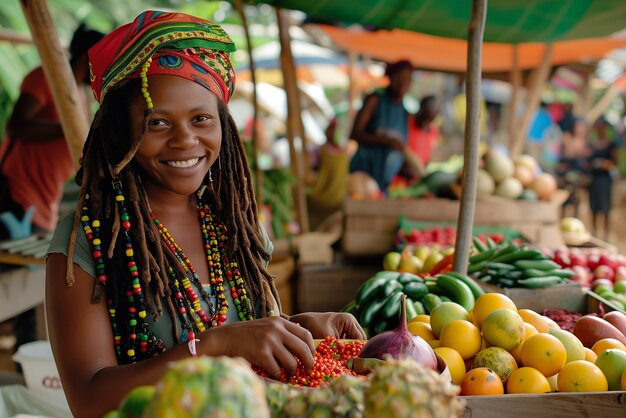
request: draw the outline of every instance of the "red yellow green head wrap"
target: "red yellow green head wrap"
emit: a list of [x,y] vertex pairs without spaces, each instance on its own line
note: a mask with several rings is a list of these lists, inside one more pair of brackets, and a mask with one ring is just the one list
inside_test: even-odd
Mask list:
[[[122,26],[111,32],[89,50],[91,86],[96,99],[100,104],[107,92],[124,79],[144,77],[151,75],[162,74],[179,76],[201,84],[227,103],[234,90],[235,74],[229,56],[236,48],[228,34],[216,23],[185,14],[154,11],[147,11],[142,13],[132,22]],[[149,95],[144,93],[149,103]]]

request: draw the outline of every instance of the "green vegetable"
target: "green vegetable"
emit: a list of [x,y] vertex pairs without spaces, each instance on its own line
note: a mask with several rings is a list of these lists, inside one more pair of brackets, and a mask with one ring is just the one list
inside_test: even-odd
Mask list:
[[548,259],[540,260],[535,260],[521,259],[514,263],[517,268],[524,270],[533,269],[546,271],[560,269],[560,267],[557,263],[552,260]]
[[452,271],[445,274],[450,275],[465,283],[470,289],[476,300],[480,296],[486,292],[481,288],[479,284],[471,278],[467,276],[454,271]]
[[429,293],[428,287],[422,282],[410,282],[405,285],[402,290],[407,296],[413,300],[421,300],[425,295]]
[[446,274],[437,275],[437,284],[443,291],[445,295],[449,297],[453,301],[461,305],[468,311],[473,308],[475,302],[475,298],[469,286],[462,281],[451,275]]
[[517,284],[522,287],[534,289],[537,288],[542,288],[551,286],[556,285],[562,283],[564,279],[560,277],[556,276],[549,276],[545,277],[541,277],[518,280]]
[[374,298],[378,295],[383,293],[385,284],[387,283],[388,279],[384,277],[378,277],[374,276],[374,277],[370,279],[361,285],[357,292],[356,297],[356,303],[359,305],[365,304],[369,300]]
[[427,313],[428,313],[429,315],[433,308],[442,303],[441,299],[438,295],[430,293],[424,297],[421,301]]
[[425,310],[424,306],[421,301],[413,301],[412,303],[414,309],[418,316],[419,315],[426,314],[426,310]]
[[390,295],[403,288],[402,284],[400,284],[397,280],[393,279],[386,282],[384,286],[384,293],[383,291],[384,296],[386,296]]

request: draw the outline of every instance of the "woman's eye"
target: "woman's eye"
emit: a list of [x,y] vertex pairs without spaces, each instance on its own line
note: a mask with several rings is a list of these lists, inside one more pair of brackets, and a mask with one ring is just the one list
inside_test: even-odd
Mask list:
[[152,119],[154,120],[150,120],[149,123],[150,126],[164,126],[166,125],[166,121],[161,119]]
[[205,115],[199,115],[195,117],[193,121],[196,123],[200,122],[204,122],[209,120],[211,119],[209,116]]

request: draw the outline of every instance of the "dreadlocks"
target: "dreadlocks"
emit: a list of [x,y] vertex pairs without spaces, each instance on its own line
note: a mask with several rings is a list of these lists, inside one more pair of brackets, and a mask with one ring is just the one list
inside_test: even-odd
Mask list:
[[[128,200],[126,207],[132,226],[128,232],[134,248],[138,249],[134,254],[147,309],[156,319],[163,313],[163,302],[172,321],[172,331],[175,342],[179,340],[176,329],[177,312],[172,295],[173,283],[169,271],[181,277],[186,274],[160,235],[158,228],[152,220],[146,192],[140,181],[139,168],[132,162],[147,127],[150,111],[145,111],[143,130],[138,138],[131,138],[129,105],[140,93],[139,79],[132,79],[121,83],[106,95],[96,115],[83,150],[81,165],[75,179],[80,189],[68,251],[66,283],[69,287],[74,284],[73,258],[82,215],[87,208],[91,218],[100,220],[101,239],[108,279],[105,286],[106,296],[114,306],[125,306],[125,293],[131,282],[131,277],[126,273],[123,259],[124,243],[121,238],[119,209],[116,203],[116,192],[114,183],[123,188]],[[214,186],[207,189],[208,200],[214,214],[225,226],[228,233],[227,256],[238,261],[240,272],[253,307],[258,302],[260,317],[266,316],[272,300],[279,301],[273,278],[265,267],[271,255],[266,252],[258,218],[251,176],[242,141],[226,105],[219,99],[218,111],[222,128],[222,140],[220,152],[216,161],[217,169],[211,168]],[[111,317],[113,329],[123,329],[128,322],[127,309],[116,309],[117,314]],[[96,279],[92,303],[98,303],[101,291],[100,284]],[[221,165],[229,169],[220,170]],[[204,184],[210,176],[208,172]]]

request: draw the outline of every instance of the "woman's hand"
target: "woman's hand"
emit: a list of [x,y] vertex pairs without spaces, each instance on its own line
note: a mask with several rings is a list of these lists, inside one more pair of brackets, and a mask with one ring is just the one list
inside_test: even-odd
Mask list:
[[308,312],[291,316],[290,321],[297,323],[310,331],[314,338],[322,339],[329,335],[337,338],[360,339],[366,339],[365,333],[353,315],[346,313],[341,313],[329,312],[325,313],[317,312]]
[[271,376],[277,379],[281,376],[281,367],[289,377],[295,375],[297,367],[296,356],[308,371],[312,369],[314,361],[313,354],[315,350],[313,338],[308,330],[281,317],[273,317],[228,324],[205,332],[200,335],[201,341],[198,345],[198,351],[211,356],[222,355],[243,357],[252,364],[263,369]]

